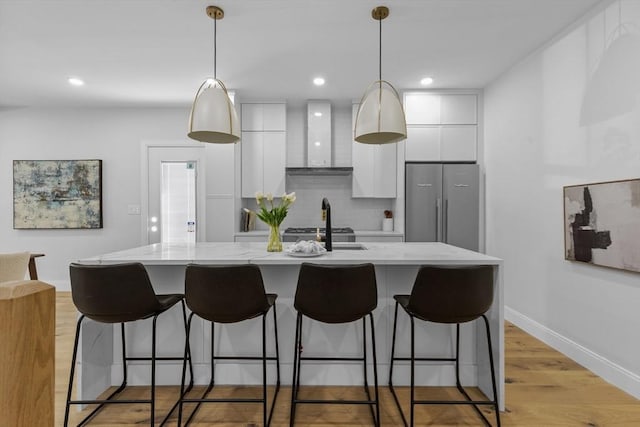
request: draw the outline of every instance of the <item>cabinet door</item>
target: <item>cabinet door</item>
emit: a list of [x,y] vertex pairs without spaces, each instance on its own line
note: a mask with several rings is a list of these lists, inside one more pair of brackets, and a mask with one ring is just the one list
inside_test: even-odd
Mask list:
[[286,131],[286,104],[281,103],[279,104],[261,104],[262,106],[263,122],[261,130],[268,131]]
[[377,145],[370,147],[374,150],[373,161],[373,165],[374,197],[385,198],[395,198],[397,193],[397,169],[396,165],[397,159],[397,144],[386,144],[382,145]]
[[376,148],[368,144],[364,144],[352,141],[352,164],[353,168],[352,179],[352,197],[374,197],[374,152],[371,148]]
[[249,198],[255,197],[255,193],[259,191],[263,191],[263,132],[242,132],[241,150],[242,154],[242,179],[241,183],[242,191],[242,197]]
[[445,125],[450,124],[477,124],[477,97],[473,94],[461,94],[459,95],[453,94],[451,95],[444,95],[441,97],[440,110],[440,114],[441,124]]
[[476,142],[477,136],[477,127],[474,125],[466,126],[442,126],[440,138],[440,152],[442,161],[475,161],[477,156]]
[[263,111],[262,104],[241,104],[241,119],[242,131],[263,131]]
[[440,151],[440,127],[436,126],[428,127],[411,127],[407,126],[407,138],[405,142],[405,161],[440,161],[441,154]]
[[415,94],[405,94],[405,115],[407,124],[440,124],[440,102],[441,97],[437,95],[425,93],[419,93]]
[[281,195],[285,192],[285,178],[286,156],[286,132],[263,132],[263,192],[269,192],[277,197]]

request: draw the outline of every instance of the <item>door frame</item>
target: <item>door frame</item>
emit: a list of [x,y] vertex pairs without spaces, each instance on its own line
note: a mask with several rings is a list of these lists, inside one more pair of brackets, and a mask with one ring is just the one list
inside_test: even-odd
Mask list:
[[202,151],[194,151],[199,159],[196,171],[196,216],[197,222],[196,231],[196,242],[206,241],[206,163],[205,144],[201,143],[187,142],[179,140],[142,140],[140,148],[140,172],[141,192],[140,197],[141,203],[140,232],[142,246],[149,244],[148,230],[149,200],[149,153],[152,148],[176,148]]

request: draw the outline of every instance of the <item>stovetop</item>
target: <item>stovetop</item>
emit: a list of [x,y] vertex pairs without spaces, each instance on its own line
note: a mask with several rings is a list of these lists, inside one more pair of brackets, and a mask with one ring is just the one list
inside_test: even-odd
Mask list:
[[[293,234],[315,234],[318,228],[315,227],[290,227],[285,229],[284,233]],[[332,227],[331,230],[332,234],[353,234],[354,230],[350,227]],[[319,228],[320,233],[325,233],[326,229],[324,228]]]

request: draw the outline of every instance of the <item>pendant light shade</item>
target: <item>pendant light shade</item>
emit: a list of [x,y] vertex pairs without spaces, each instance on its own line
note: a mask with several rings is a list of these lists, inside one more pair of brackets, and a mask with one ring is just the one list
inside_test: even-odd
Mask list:
[[213,78],[207,79],[199,88],[194,99],[190,115],[188,137],[198,141],[210,143],[234,143],[240,140],[240,132],[237,113],[225,86],[221,80],[217,79],[216,72],[216,22],[224,17],[223,10],[215,6],[207,6],[206,11],[207,15],[214,20],[214,57]]
[[380,22],[380,46],[379,69],[379,80],[372,83],[367,89],[361,100],[357,114],[354,129],[354,140],[361,143],[372,144],[380,144],[393,143],[406,139],[407,134],[404,110],[398,93],[389,82],[382,80],[382,57],[381,53],[382,39],[381,27],[382,20],[388,16],[389,12],[388,8],[381,6],[372,10],[372,17]]
[[397,92],[390,83],[383,81],[376,81],[370,85],[362,99],[357,113],[354,138],[357,142],[369,144],[381,144],[397,142],[406,139],[406,122],[403,108]]
[[233,104],[230,99],[226,88],[222,82],[216,79],[210,79],[203,83],[197,93],[193,103],[190,117],[188,137],[201,142],[216,143],[236,143],[240,138],[240,128],[238,122],[238,117]]

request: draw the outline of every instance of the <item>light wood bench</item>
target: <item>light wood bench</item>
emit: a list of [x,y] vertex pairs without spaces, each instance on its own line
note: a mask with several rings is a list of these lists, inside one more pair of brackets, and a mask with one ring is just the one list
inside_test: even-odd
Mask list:
[[44,427],[53,426],[54,422],[55,328],[55,287],[37,280],[21,280],[0,283],[0,416],[3,426],[22,427],[40,426]]

